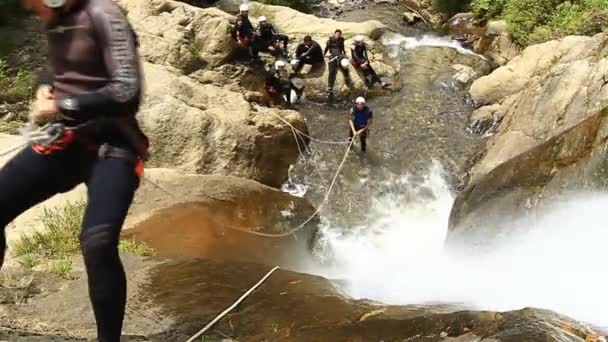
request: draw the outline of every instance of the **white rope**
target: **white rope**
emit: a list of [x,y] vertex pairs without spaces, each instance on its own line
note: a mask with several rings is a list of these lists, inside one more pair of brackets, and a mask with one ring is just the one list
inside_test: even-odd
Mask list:
[[282,121],[294,130],[300,134],[308,138],[313,141],[326,144],[341,144],[345,145],[350,143],[347,141],[332,141],[322,140],[311,136],[303,132],[297,128],[295,127],[289,122],[283,118],[279,115],[272,112],[269,113],[276,117]]
[[280,267],[276,266],[272,269],[252,287],[246,292],[229,307],[217,316],[198,332],[185,342],[192,342],[199,337],[208,330],[216,323],[220,320],[237,306],[258,287],[275,271]]
[[324,199],[313,213],[302,223],[288,231],[283,233],[274,233],[276,234],[258,232],[230,225],[225,225],[229,228],[264,237],[279,238],[291,235],[301,229],[313,219],[316,217],[316,216],[322,209],[327,202],[331,193],[332,189],[336,182],[337,178],[340,173],[342,169],[354,142],[357,135],[358,137],[358,132],[350,142],[348,147],[345,152],[342,160],[330,184],[328,189],[325,193]]

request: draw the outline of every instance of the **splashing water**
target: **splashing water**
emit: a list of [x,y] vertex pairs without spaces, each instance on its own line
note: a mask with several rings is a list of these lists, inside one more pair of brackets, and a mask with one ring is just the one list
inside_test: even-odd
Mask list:
[[454,49],[463,54],[469,54],[477,56],[482,59],[487,60],[485,56],[477,54],[470,50],[465,48],[457,41],[446,37],[442,37],[426,34],[420,37],[407,37],[396,33],[388,32],[382,36],[382,44],[386,47],[388,56],[392,58],[397,58],[400,48],[407,49],[413,49],[419,47],[445,47]]
[[347,285],[341,285],[344,291],[355,298],[366,298],[392,304],[456,303],[475,309],[504,311],[532,307],[548,309],[602,327],[608,326],[608,297],[604,286],[608,278],[605,274],[605,247],[608,242],[608,231],[605,227],[605,211],[608,206],[608,194],[579,195],[563,203],[556,203],[534,224],[521,220],[513,223],[518,233],[499,243],[490,255],[467,257],[443,250],[449,214],[454,199],[443,179],[441,166],[434,162],[426,179],[417,184],[407,176],[394,183],[393,193],[378,198],[370,211],[371,225],[346,231],[330,227],[324,230],[324,241],[330,249],[335,261],[331,270],[320,272],[324,276],[343,279]]

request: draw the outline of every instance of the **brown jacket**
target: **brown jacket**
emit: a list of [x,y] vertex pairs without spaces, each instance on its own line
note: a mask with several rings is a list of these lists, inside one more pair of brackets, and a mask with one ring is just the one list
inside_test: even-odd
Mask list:
[[[111,0],[76,0],[75,5],[68,11],[49,23],[46,27],[49,44],[49,78],[41,79],[41,83],[51,84],[61,113],[80,121],[104,117],[120,123],[120,130],[115,130],[102,140],[119,140],[123,142],[130,141],[129,145],[138,144],[147,144],[147,139],[139,128],[135,116],[139,108],[142,92],[142,76],[137,47],[137,38],[130,25],[116,4]],[[124,136],[128,130],[130,136]]]

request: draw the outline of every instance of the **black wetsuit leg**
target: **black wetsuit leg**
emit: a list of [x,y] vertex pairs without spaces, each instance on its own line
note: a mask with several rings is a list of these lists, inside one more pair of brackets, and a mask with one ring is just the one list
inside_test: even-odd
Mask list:
[[86,181],[88,189],[88,205],[85,212],[81,237],[81,247],[88,277],[89,293],[97,324],[99,342],[119,342],[124,318],[126,299],[126,275],[120,258],[118,249],[119,237],[121,229],[139,183],[139,178],[135,175],[135,162],[124,159],[99,159],[94,162]]
[[333,90],[333,86],[334,86],[340,61],[339,57],[330,57],[335,60],[328,63],[328,68],[329,72],[328,77],[328,89],[329,91]]
[[368,64],[368,68],[365,71],[366,77],[367,75],[371,76],[371,83],[372,85],[376,83],[382,83],[381,79],[379,77],[375,71],[371,66],[371,64]]

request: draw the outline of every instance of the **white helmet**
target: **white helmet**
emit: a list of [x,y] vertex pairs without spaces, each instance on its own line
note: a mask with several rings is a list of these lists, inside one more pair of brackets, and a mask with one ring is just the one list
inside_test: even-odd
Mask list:
[[264,16],[261,16],[258,18],[259,22],[266,22],[267,20],[268,19]]
[[249,6],[246,4],[241,4],[239,8],[240,11],[245,12],[249,10]]
[[358,103],[356,104],[360,103],[365,104],[365,99],[362,97],[357,97],[355,101],[355,103]]
[[44,0],[42,1],[45,6],[51,8],[59,8],[64,6],[66,2],[66,0]]
[[349,62],[350,61],[346,58],[343,58],[340,62],[340,63],[343,69],[344,68],[348,68]]
[[298,65],[299,61],[298,59],[292,59],[290,63],[292,67],[293,66],[294,67]]
[[276,69],[283,68],[287,65],[286,64],[283,60],[279,60],[275,62],[275,67]]
[[354,37],[354,41],[357,42],[364,42],[364,37],[362,35],[358,35]]

